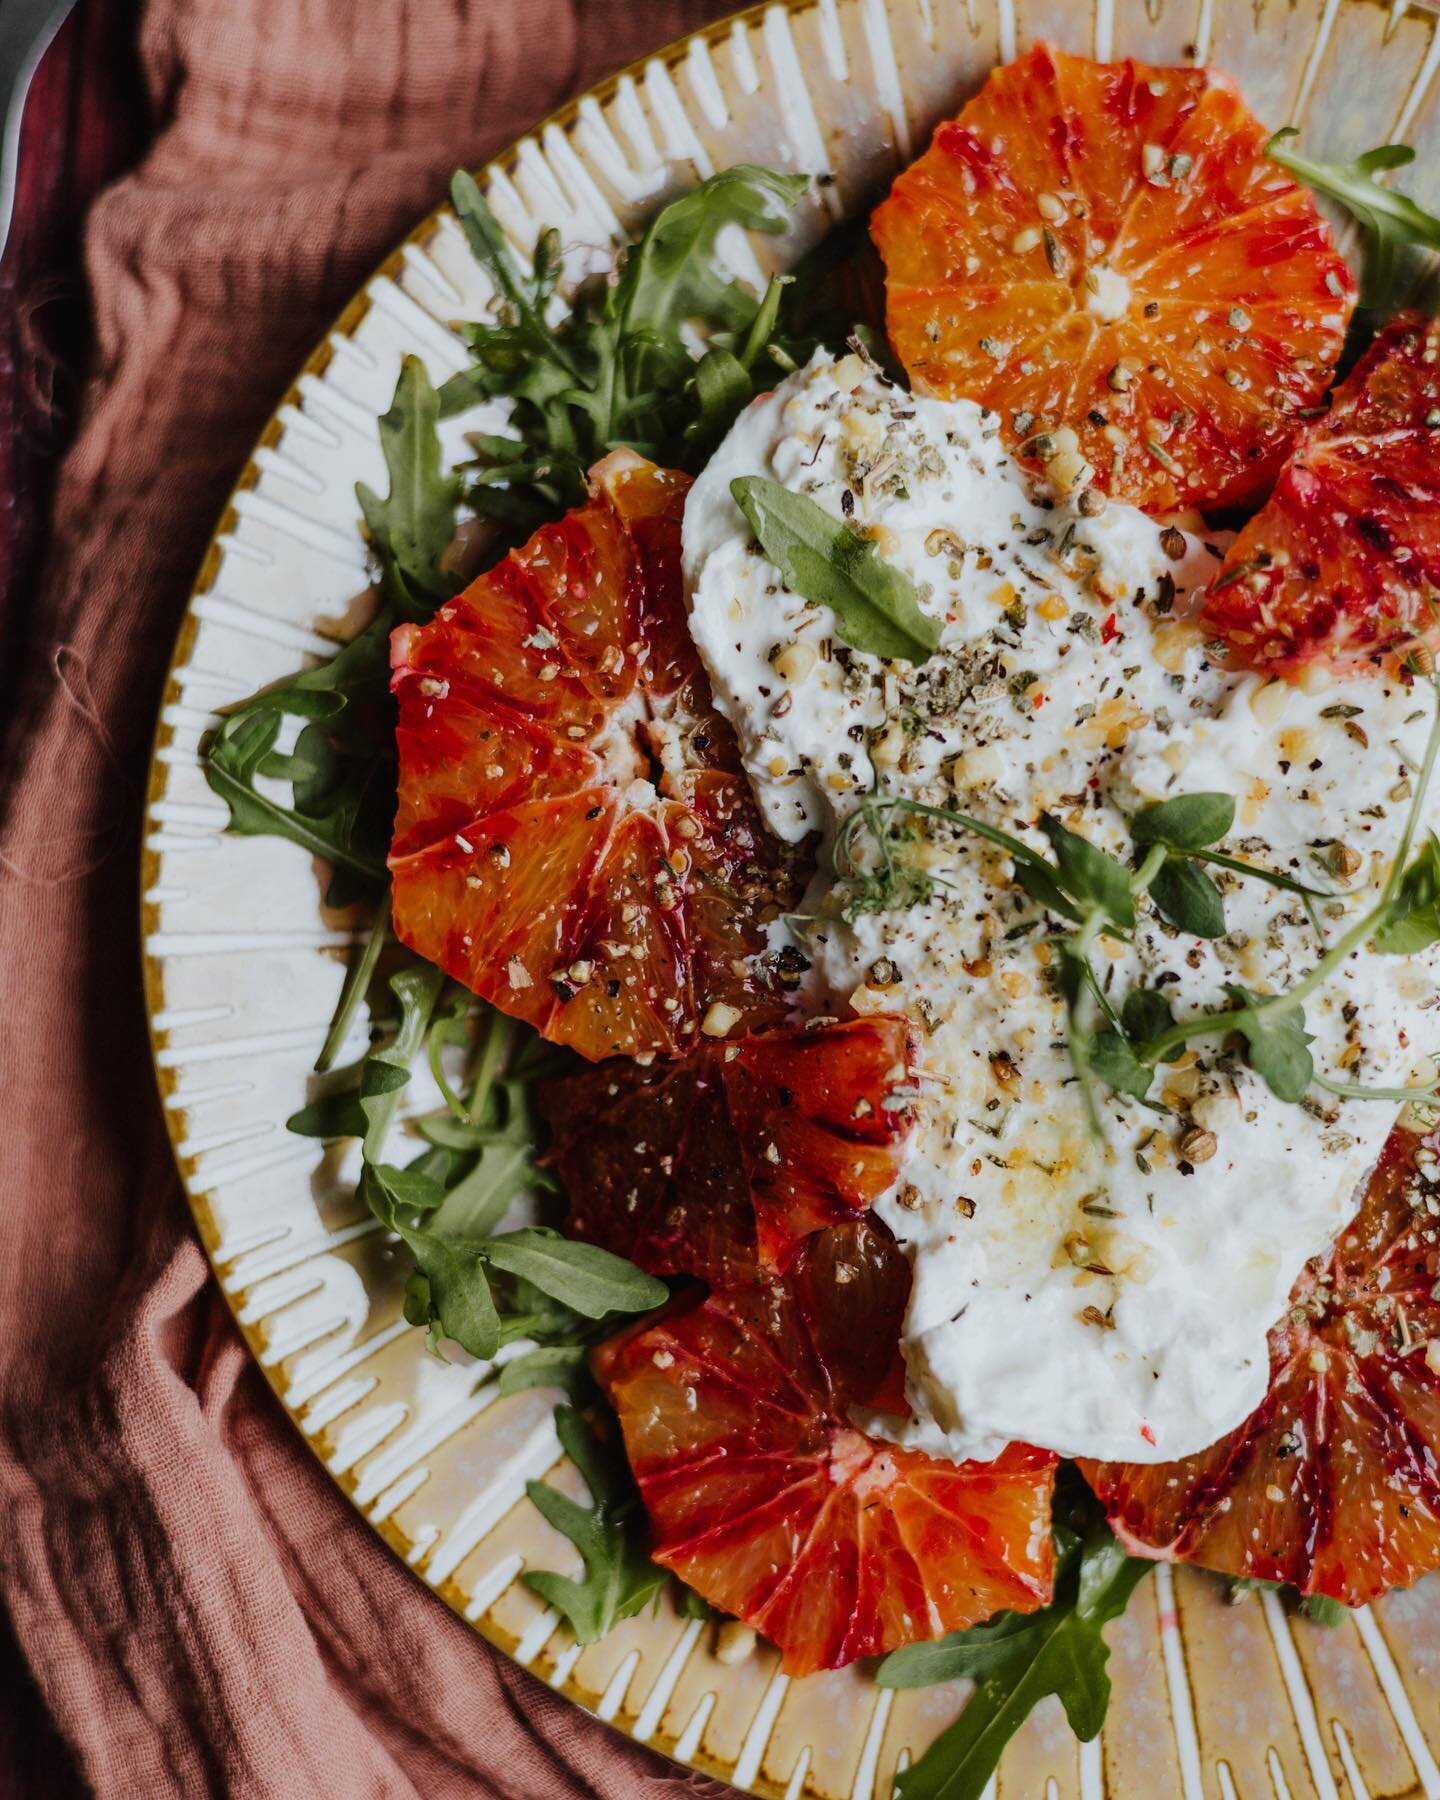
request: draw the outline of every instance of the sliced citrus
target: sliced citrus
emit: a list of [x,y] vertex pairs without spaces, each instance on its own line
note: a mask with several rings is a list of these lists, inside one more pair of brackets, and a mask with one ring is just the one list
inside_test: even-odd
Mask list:
[[914,1075],[917,1049],[913,1028],[900,1018],[873,1015],[812,1030],[781,1028],[756,1032],[736,1043],[706,1044],[678,1065],[600,1067],[552,1084],[545,1103],[555,1136],[554,1159],[571,1198],[570,1233],[618,1249],[655,1274],[689,1273],[718,1285],[749,1277],[755,1266],[784,1268],[809,1234],[863,1213],[893,1182],[918,1115]]
[[399,801],[391,860],[396,935],[479,995],[588,1057],[678,1051],[695,1039],[709,1007],[720,1004],[736,1029],[781,1016],[783,996],[752,959],[762,946],[760,925],[794,899],[795,869],[762,827],[725,722],[716,714],[685,622],[678,540],[687,480],[621,450],[592,470],[591,499],[481,576],[423,627],[401,626],[392,639],[393,687],[399,706]]
[[871,222],[887,271],[887,323],[893,346],[919,392],[947,398],[966,397],[996,410],[1009,445],[1066,457],[1051,469],[1068,487],[1084,460],[1110,494],[1153,511],[1237,502],[1259,494],[1273,477],[1304,415],[1324,396],[1354,302],[1354,283],[1308,193],[1262,154],[1267,136],[1227,79],[1211,71],[1088,61],[1040,45],[994,73],[954,121],[940,125],[928,151],[899,177]]
[[596,1367],[616,1412],[651,1525],[651,1555],[720,1609],[754,1626],[780,1647],[786,1672],[798,1676],[973,1624],[1001,1608],[1031,1612],[1050,1597],[1053,1567],[1049,1516],[1055,1459],[1046,1453],[1013,1446],[992,1463],[954,1465],[868,1437],[854,1429],[784,1290],[770,1287],[715,1295],[601,1351]]
[[1390,657],[1440,633],[1440,325],[1412,313],[1396,319],[1379,336],[1334,396],[1329,412],[1303,434],[1266,504],[1233,541],[1209,589],[1203,609],[1206,623],[1245,662],[1266,672],[1291,673],[1312,662],[1339,664]]
[[831,1226],[809,1237],[785,1278],[818,1358],[840,1400],[886,1413],[905,1416],[910,1410],[906,1392],[906,1367],[899,1343],[912,1283],[911,1263],[883,1221],[864,1215],[852,1221]]
[[548,1083],[540,1101],[552,1134],[551,1159],[569,1200],[565,1234],[623,1255],[648,1273],[665,1276],[690,1275],[718,1287],[753,1282],[758,1276],[754,1211],[729,1114],[717,1054],[705,1048],[687,1057],[646,1067],[626,1062],[607,1063]]
[[1440,1566],[1440,1182],[1419,1173],[1415,1154],[1440,1177],[1435,1149],[1397,1131],[1370,1183],[1361,1210],[1326,1258],[1311,1263],[1293,1293],[1291,1309],[1271,1334],[1271,1383],[1266,1399],[1245,1425],[1199,1456],[1161,1465],[1081,1464],[1120,1537],[1138,1554],[1194,1563],[1229,1574],[1291,1583],[1301,1592],[1359,1606]]

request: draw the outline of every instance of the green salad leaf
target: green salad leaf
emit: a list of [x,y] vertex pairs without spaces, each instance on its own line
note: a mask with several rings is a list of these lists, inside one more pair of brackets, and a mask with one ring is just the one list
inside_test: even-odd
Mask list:
[[669,1576],[650,1561],[646,1547],[644,1514],[620,1447],[603,1442],[575,1409],[563,1404],[555,1412],[556,1430],[563,1448],[582,1476],[591,1496],[588,1508],[539,1480],[527,1483],[527,1494],[546,1520],[576,1547],[583,1561],[583,1574],[575,1578],[548,1571],[527,1571],[521,1579],[569,1622],[579,1643],[590,1644],[605,1636],[614,1625],[655,1603]]
[[874,544],[849,524],[830,515],[814,501],[763,477],[740,477],[731,482],[731,492],[767,558],[776,566],[789,589],[805,600],[830,607],[836,616],[837,630],[847,644],[878,656],[913,663],[925,663],[940,643],[941,623],[922,612],[910,577],[877,557]]
[[1103,913],[1106,919],[1122,928],[1133,927],[1135,916],[1129,872],[1124,865],[1077,833],[1070,831],[1051,815],[1045,813],[1039,821],[1040,828],[1051,842],[1058,874],[1058,883],[1065,895],[1082,908],[1093,907]]
[[537,1386],[561,1388],[572,1404],[579,1405],[592,1398],[594,1386],[588,1367],[588,1347],[583,1344],[556,1344],[539,1346],[506,1362],[500,1371],[498,1382],[499,1393],[504,1396]]
[[1432,832],[1419,852],[1405,869],[1387,916],[1377,930],[1372,941],[1376,950],[1388,955],[1413,955],[1440,941],[1440,840]]
[[[328,661],[261,692],[228,711],[202,748],[207,783],[228,804],[230,832],[284,837],[329,864],[332,872],[326,903],[338,907],[383,887],[395,800],[394,711],[389,695],[389,636],[395,623],[426,619],[460,584],[440,563],[456,530],[459,484],[441,475],[437,396],[418,358],[405,358],[391,407],[379,424],[390,489],[384,501],[362,483],[356,489],[379,567],[381,607],[368,625]],[[294,731],[289,749],[282,748],[282,735]],[[290,784],[288,801],[276,788]]]
[[540,1290],[586,1318],[599,1319],[611,1314],[644,1312],[664,1303],[670,1293],[664,1282],[637,1269],[633,1264],[599,1247],[566,1238],[552,1230],[532,1226],[482,1241],[482,1254],[492,1266],[521,1277]]
[[406,356],[391,408],[379,420],[380,441],[390,479],[390,493],[382,500],[367,484],[357,483],[356,492],[373,544],[396,591],[391,595],[402,608],[421,596],[432,601],[448,597],[454,586],[441,564],[456,530],[456,507],[462,487],[458,477],[444,474],[438,433],[439,399],[418,356]]
[[1376,177],[1414,162],[1416,150],[1404,144],[1384,145],[1360,154],[1349,162],[1314,160],[1289,147],[1289,141],[1299,135],[1296,127],[1283,127],[1270,138],[1265,153],[1300,181],[1344,205],[1367,230],[1366,258],[1361,303],[1371,313],[1391,312],[1399,302],[1398,288],[1402,285],[1402,253],[1408,249],[1440,250],[1440,220],[1405,194],[1381,185]]
[[1228,834],[1234,822],[1236,803],[1232,794],[1213,792],[1196,792],[1143,807],[1131,821],[1131,837],[1137,845],[1162,844],[1181,851],[1202,850],[1218,842]]
[[[377,1220],[406,1244],[416,1263],[406,1289],[406,1319],[488,1361],[502,1345],[527,1337],[558,1353],[501,1378],[507,1392],[543,1381],[548,1370],[564,1377],[562,1385],[581,1392],[585,1350],[626,1316],[651,1309],[668,1298],[667,1286],[619,1257],[534,1224],[496,1233],[512,1203],[527,1192],[541,1198],[555,1189],[554,1178],[539,1160],[541,1136],[531,1099],[533,1080],[551,1064],[524,1029],[447,981],[440,970],[418,961],[403,966],[387,983],[399,1015],[378,1037],[348,1082],[293,1114],[287,1128],[301,1135],[333,1139],[358,1136],[363,1147],[360,1197]],[[413,1121],[429,1148],[405,1166],[383,1160],[400,1101],[422,1057],[428,1060],[446,1101],[445,1110]],[[458,1088],[442,1067],[442,1049],[469,1057],[468,1074]]]
[[564,309],[555,300],[561,265],[558,233],[543,233],[525,274],[473,178],[462,170],[452,179],[452,200],[474,254],[495,283],[500,299],[497,318],[465,326],[473,363],[441,388],[440,413],[451,416],[484,399],[507,398],[512,404],[509,432],[475,439],[479,458],[467,495],[478,512],[501,521],[516,538],[584,497],[586,469],[617,446],[628,446],[660,463],[697,465],[745,404],[809,354],[809,343],[787,338],[779,327],[783,280],[775,279],[758,295],[737,281],[724,262],[719,239],[729,227],[774,234],[785,231],[809,178],[742,164],[722,171],[662,209],[638,241],[621,253],[613,279],[584,283]]
[[1042,1698],[1057,1695],[1078,1738],[1088,1741],[1100,1733],[1112,1691],[1102,1627],[1123,1613],[1134,1591],[1154,1564],[1128,1555],[1104,1528],[1085,1540],[1057,1529],[1057,1574],[1052,1604],[1033,1614],[1000,1613],[976,1627],[892,1653],[879,1664],[875,1679],[884,1688],[920,1687],[964,1677],[978,1684],[962,1712],[914,1765],[895,1777],[898,1800],[979,1800],[1006,1746]]
[[1221,938],[1227,931],[1223,897],[1213,880],[1191,860],[1167,859],[1151,882],[1148,893],[1163,918],[1182,932],[1206,939]]
[[1299,1102],[1314,1076],[1314,1064],[1307,1045],[1314,1040],[1305,1030],[1303,1009],[1298,1006],[1277,1013],[1264,1006],[1267,998],[1237,984],[1225,984],[1225,992],[1238,1008],[1231,1016],[1231,1025],[1245,1037],[1247,1062],[1281,1100]]

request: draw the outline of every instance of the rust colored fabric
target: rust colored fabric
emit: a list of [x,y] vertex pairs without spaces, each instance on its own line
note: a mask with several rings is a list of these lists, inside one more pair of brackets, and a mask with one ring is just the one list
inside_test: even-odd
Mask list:
[[97,350],[76,439],[60,474],[42,578],[23,605],[23,660],[0,673],[0,1053],[6,1116],[0,1258],[0,1609],[54,1731],[12,1717],[0,1731],[0,1792],[30,1795],[309,1797],[471,1796],[509,1800],[628,1800],[721,1790],[608,1733],[492,1652],[415,1581],[331,1486],[249,1362],[189,1229],[149,1068],[138,957],[137,856],[148,744],[165,664],[196,566],[230,483],[289,377],[334,314],[392,242],[438,199],[452,164],[477,162],[578,87],[724,9],[710,0],[153,0],[140,12],[140,58],[157,132],[139,167],[100,196],[84,227]]

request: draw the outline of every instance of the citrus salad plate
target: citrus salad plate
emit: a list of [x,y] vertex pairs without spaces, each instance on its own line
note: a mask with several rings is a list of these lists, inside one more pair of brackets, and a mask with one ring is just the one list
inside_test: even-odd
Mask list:
[[1440,1795],[1440,926],[1440,326],[1433,318],[1438,19],[1418,4],[1044,6],[826,0],[758,9],[683,42],[583,98],[452,192],[355,300],[286,396],[221,520],[177,644],[156,744],[144,875],[147,979],[157,1066],[183,1176],[217,1274],[283,1403],[360,1510],[442,1598],[535,1673],[638,1739],[752,1792],[796,1797]]

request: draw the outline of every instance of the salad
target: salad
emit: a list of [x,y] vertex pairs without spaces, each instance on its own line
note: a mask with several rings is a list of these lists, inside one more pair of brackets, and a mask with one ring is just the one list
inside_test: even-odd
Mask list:
[[[1103,1632],[1157,1559],[1187,1560],[1244,1586],[1282,1583],[1320,1619],[1440,1568],[1440,1039],[1440,792],[1440,325],[1396,305],[1414,255],[1440,246],[1440,222],[1376,179],[1410,159],[1400,145],[1321,165],[1262,128],[1221,73],[1086,61],[1040,45],[996,72],[863,222],[755,292],[726,263],[732,228],[779,233],[810,178],[748,166],[725,170],[664,209],[607,273],[571,284],[553,232],[523,271],[471,177],[455,175],[454,209],[496,292],[490,316],[463,325],[471,364],[437,390],[411,357],[380,427],[390,492],[357,491],[376,574],[372,619],[337,655],[231,710],[205,749],[234,831],[288,837],[328,869],[327,903],[372,919],[317,1066],[329,1070],[357,1017],[373,1019],[369,1053],[288,1123],[299,1134],[362,1142],[361,1200],[413,1257],[404,1310],[438,1355],[479,1358],[502,1388],[563,1388],[556,1424],[590,1503],[532,1481],[530,1499],[578,1551],[579,1568],[523,1576],[588,1644],[671,1584],[738,1656],[762,1633],[795,1676],[872,1657],[882,1686],[975,1680],[963,1713],[896,1782],[903,1800],[979,1795],[1029,1709],[1054,1693],[1082,1739],[1099,1732],[1109,1693]],[[1317,190],[1368,228],[1362,290],[1335,248]],[[426,1065],[444,1105],[413,1115],[404,1090]],[[464,427],[467,459],[447,467],[440,421]]]

